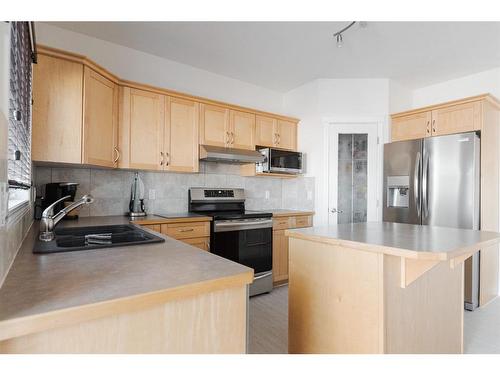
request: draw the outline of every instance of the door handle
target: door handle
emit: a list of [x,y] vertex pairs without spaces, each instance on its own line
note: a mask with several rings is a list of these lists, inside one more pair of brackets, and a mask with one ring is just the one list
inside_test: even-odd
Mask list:
[[120,157],[120,153],[117,147],[114,147],[114,150],[116,154],[116,158],[113,161],[113,162],[115,165],[118,161]]
[[336,208],[332,208],[334,209],[331,209],[331,213],[343,213],[343,210],[337,210]]
[[429,159],[429,155],[425,153],[424,157],[422,175],[422,215],[425,219],[428,215],[428,177]]
[[414,200],[417,211],[417,214],[419,218],[421,216],[420,197],[420,193],[419,195],[420,189],[419,183],[420,179],[420,163],[421,156],[420,152],[417,152],[415,163],[414,180]]

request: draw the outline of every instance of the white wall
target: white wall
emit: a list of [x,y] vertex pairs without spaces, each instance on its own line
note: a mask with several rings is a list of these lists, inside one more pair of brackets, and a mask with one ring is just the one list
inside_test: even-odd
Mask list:
[[451,80],[413,90],[412,107],[416,108],[466,97],[489,93],[500,99],[500,67],[493,69]]
[[38,43],[84,55],[114,73],[121,78],[195,95],[262,110],[284,114],[282,102],[283,94],[251,84],[179,63],[146,53],[46,24],[37,22],[35,27]]
[[325,120],[362,122],[375,120],[381,123],[380,133],[384,142],[387,137],[387,120],[389,108],[389,80],[385,79],[321,79],[306,84],[286,93],[284,99],[284,105],[285,111],[301,119],[299,127],[298,148],[307,155],[307,176],[315,176],[315,224],[322,225],[327,224],[328,216],[327,156],[326,129]]

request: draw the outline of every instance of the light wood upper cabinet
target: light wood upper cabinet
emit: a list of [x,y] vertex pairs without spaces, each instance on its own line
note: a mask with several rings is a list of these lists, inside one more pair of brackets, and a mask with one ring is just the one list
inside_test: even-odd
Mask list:
[[230,135],[228,147],[239,149],[246,149],[255,150],[255,114],[244,112],[232,110],[230,112],[230,127],[229,131]]
[[72,61],[39,54],[38,63],[33,65],[33,107],[32,130],[32,159],[36,161],[71,163],[78,164],[82,162],[82,147],[83,73],[83,65]]
[[121,105],[119,139],[119,146],[121,154],[119,161],[119,167],[152,170],[163,170],[164,157],[163,150],[165,119],[165,109],[166,97],[162,95],[143,90],[133,89],[129,87],[122,87],[121,92]]
[[198,154],[199,152],[198,143],[199,121],[199,104],[196,102],[182,99],[166,97],[166,101],[167,105],[164,149],[165,155],[165,162],[164,164],[165,170],[183,172],[198,172],[199,168]]
[[118,128],[118,98],[119,90],[116,84],[86,66],[84,69],[84,92],[83,157],[83,163],[108,167],[115,167],[119,156],[119,152],[117,148]]
[[226,108],[212,105],[200,104],[200,135],[199,140],[200,144],[222,147],[227,147],[229,140],[229,110]]
[[392,124],[391,137],[393,142],[396,141],[416,139],[431,136],[431,126],[432,116],[431,111],[429,111],[392,119]]
[[481,129],[481,102],[471,102],[463,104],[450,106],[445,108],[437,109],[432,111],[432,134],[437,136],[441,135],[465,132],[479,130]]
[[271,117],[256,115],[256,140],[255,142],[257,146],[276,147],[277,120]]
[[277,147],[282,149],[297,150],[297,124],[293,122],[289,121],[281,120],[277,120]]

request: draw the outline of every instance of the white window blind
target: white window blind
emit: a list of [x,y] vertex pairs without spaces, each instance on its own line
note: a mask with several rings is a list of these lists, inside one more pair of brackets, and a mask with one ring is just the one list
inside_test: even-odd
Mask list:
[[8,148],[8,178],[10,187],[28,189],[31,185],[31,139],[32,75],[32,55],[29,22],[11,22],[10,68],[9,113]]

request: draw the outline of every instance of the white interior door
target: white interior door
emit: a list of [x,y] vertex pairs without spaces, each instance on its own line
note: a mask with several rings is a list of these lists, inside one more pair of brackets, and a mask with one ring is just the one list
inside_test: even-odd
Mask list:
[[328,179],[329,209],[328,224],[334,224],[373,221],[377,220],[377,190],[378,147],[377,138],[378,132],[377,123],[359,123],[339,124],[333,123],[329,125],[328,138],[329,148]]

